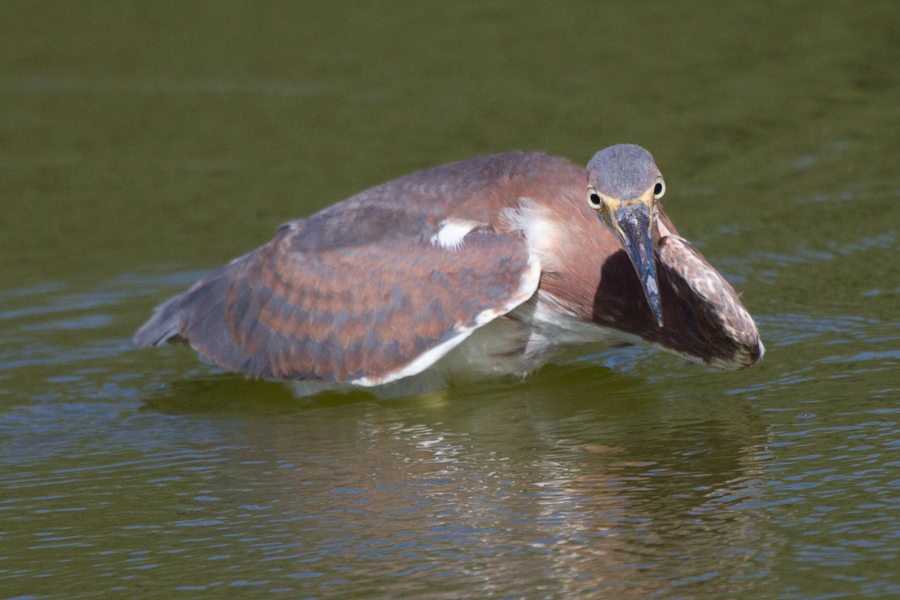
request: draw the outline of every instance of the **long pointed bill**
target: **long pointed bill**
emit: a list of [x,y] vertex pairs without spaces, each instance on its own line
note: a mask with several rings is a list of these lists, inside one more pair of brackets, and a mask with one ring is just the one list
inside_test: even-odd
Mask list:
[[625,248],[640,280],[647,299],[659,326],[663,325],[662,311],[657,278],[656,265],[653,249],[652,219],[649,208],[645,203],[639,201],[626,204],[619,204],[609,212],[617,227],[610,228]]

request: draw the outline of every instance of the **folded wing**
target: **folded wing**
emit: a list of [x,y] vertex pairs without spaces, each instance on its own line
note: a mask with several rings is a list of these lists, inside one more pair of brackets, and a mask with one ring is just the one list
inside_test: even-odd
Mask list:
[[540,276],[540,267],[532,262],[523,237],[485,232],[468,233],[459,246],[450,249],[425,239],[409,242],[398,251],[397,245],[364,240],[360,245],[345,244],[314,252],[303,252],[303,220],[284,227],[274,241],[238,259],[156,308],[153,317],[134,335],[138,347],[157,345],[179,338],[186,340],[196,351],[224,367],[256,377],[377,385],[421,372],[470,335],[473,330],[514,309],[536,292]]

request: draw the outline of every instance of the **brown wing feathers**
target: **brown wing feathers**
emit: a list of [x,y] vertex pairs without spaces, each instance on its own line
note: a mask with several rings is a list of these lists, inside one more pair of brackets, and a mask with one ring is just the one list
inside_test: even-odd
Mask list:
[[273,242],[237,260],[159,308],[153,318],[135,336],[136,345],[152,345],[178,335],[188,340],[195,350],[222,365],[253,377],[329,381],[352,381],[364,378],[376,379],[398,371],[430,349],[475,326],[477,317],[485,311],[509,304],[518,292],[529,262],[524,238],[486,233],[469,233],[461,249],[450,251],[425,241],[409,245],[403,253],[380,245],[348,246],[313,254],[295,252],[297,230],[285,229]]

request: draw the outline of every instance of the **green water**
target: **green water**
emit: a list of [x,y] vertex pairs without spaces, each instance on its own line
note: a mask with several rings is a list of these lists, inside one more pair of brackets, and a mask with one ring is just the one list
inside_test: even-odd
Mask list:
[[[855,598],[900,596],[900,242],[900,11],[894,2],[650,3],[422,2],[0,2],[0,598],[322,598]],[[276,227],[380,182],[428,166],[496,151],[539,149],[584,163],[599,147],[636,142],[652,151],[667,179],[666,212],[735,286],[760,326],[768,352],[762,365],[740,373],[715,373],[652,350],[599,348],[564,357],[523,381],[453,387],[442,393],[377,403],[363,393],[297,400],[280,384],[250,382],[201,364],[184,347],[136,352],[129,339],[155,304],[187,286],[204,272],[270,239]]]

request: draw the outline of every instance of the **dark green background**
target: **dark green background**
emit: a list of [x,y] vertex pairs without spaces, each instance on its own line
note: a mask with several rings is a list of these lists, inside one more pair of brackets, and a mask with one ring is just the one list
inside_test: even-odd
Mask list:
[[[897,226],[900,221],[900,11],[894,2],[621,3],[567,2],[7,2],[0,6],[0,597],[176,597],[207,594],[278,597],[764,597],[787,598],[900,595],[900,405]],[[280,222],[303,216],[386,179],[452,160],[513,149],[546,151],[584,163],[601,146],[637,142],[652,151],[667,179],[666,209],[680,229],[731,280],[759,322],[768,351],[764,364],[742,373],[714,373],[651,350],[598,350],[566,356],[524,381],[453,387],[447,393],[377,403],[363,393],[298,401],[280,384],[249,382],[199,364],[186,348],[137,352],[128,339],[156,303],[191,283],[201,273],[268,240]]]

